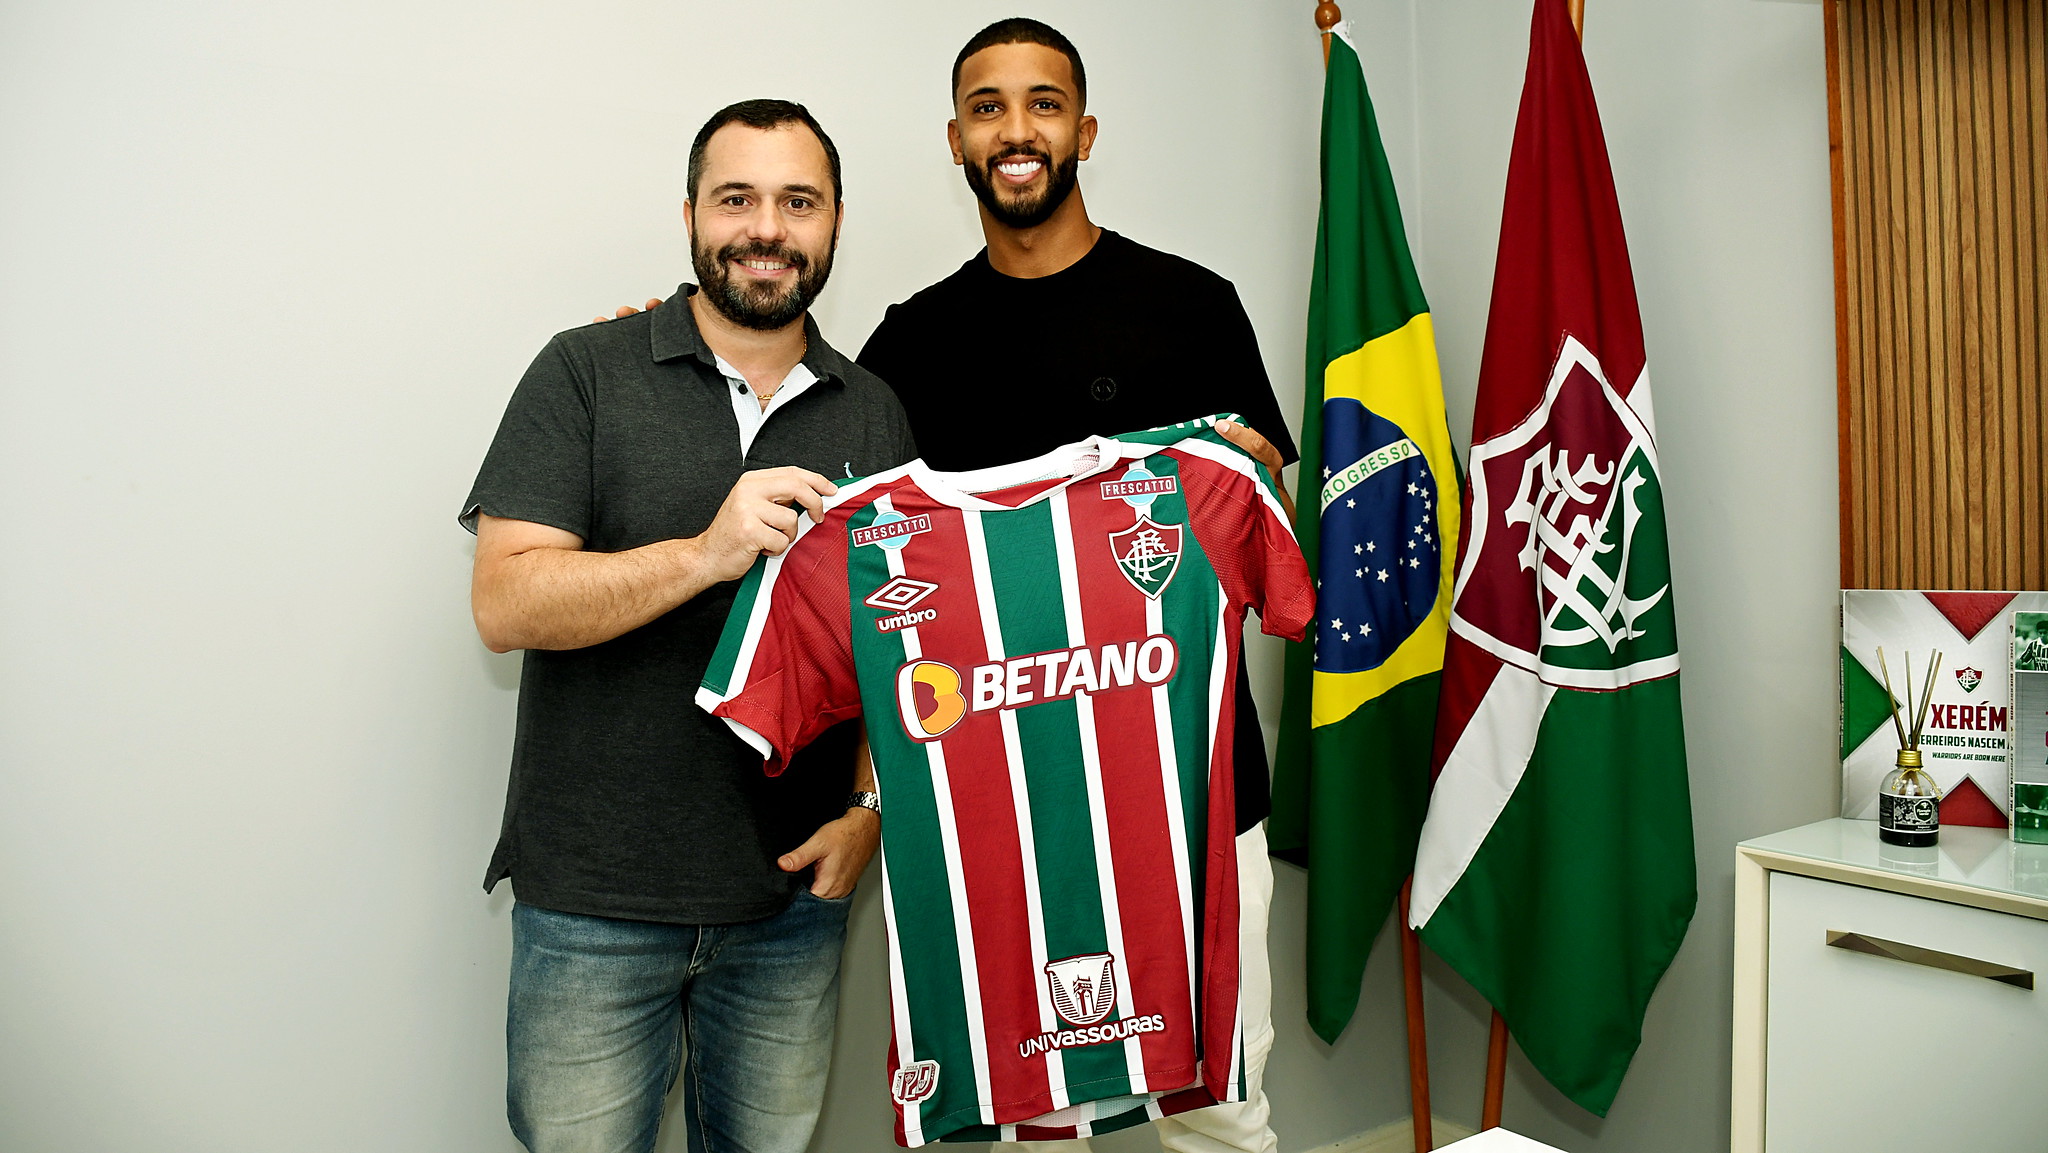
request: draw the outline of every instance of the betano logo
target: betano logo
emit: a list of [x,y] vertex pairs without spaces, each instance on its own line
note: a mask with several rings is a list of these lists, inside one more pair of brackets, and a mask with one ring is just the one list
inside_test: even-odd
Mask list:
[[[924,742],[938,739],[966,714],[965,701],[960,692],[961,679],[957,671],[947,665],[935,661],[919,660],[904,664],[897,673],[897,696],[902,723],[913,740]],[[930,707],[926,708],[920,702],[919,686],[927,689]]]
[[1005,710],[1072,697],[1077,693],[1093,694],[1141,686],[1156,686],[1169,682],[1177,670],[1178,650],[1170,636],[1155,633],[1144,640],[1035,653],[972,667],[963,693],[963,679],[954,667],[932,660],[914,660],[899,667],[896,680],[898,710],[906,732],[919,743],[937,739],[970,712]]

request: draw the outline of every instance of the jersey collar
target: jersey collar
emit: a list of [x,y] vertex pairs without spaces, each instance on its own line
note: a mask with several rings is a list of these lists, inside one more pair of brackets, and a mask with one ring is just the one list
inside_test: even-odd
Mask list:
[[[999,512],[1028,507],[1043,501],[1081,481],[1102,474],[1123,461],[1147,455],[1151,449],[1096,435],[1023,461],[966,472],[942,472],[929,468],[921,458],[905,466],[909,479],[924,493],[941,503],[966,510]],[[976,495],[1056,478],[1063,478],[1019,504],[989,502]]]

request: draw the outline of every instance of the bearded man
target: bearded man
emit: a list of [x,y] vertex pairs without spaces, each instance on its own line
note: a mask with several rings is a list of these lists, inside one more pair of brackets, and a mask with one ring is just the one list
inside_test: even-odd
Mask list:
[[516,895],[508,1018],[508,1120],[532,1153],[592,1149],[652,1151],[669,1090],[684,1067],[691,1149],[800,1153],[809,1142],[824,1094],[849,894],[878,843],[878,811],[856,731],[828,734],[775,780],[763,776],[760,756],[692,702],[741,578],[762,553],[778,555],[839,479],[888,469],[917,455],[902,410],[889,388],[828,346],[806,313],[829,275],[841,220],[840,162],[834,145],[801,105],[760,99],[723,108],[702,127],[691,149],[685,210],[697,283],[666,309],[555,335],[519,382],[460,519],[477,534],[472,599],[476,628],[491,651],[525,650],[517,732],[501,837],[484,880],[487,889],[509,876]]
[[[1087,80],[1079,53],[1065,35],[1034,19],[999,20],[969,39],[954,59],[948,144],[976,197],[985,247],[956,272],[888,310],[858,359],[897,390],[928,464],[959,471],[1027,458],[1083,437],[1159,426],[1221,412],[1238,412],[1249,424],[1218,427],[1275,473],[1296,458],[1246,313],[1229,281],[1190,261],[1145,246],[1091,222],[1077,177],[1095,145],[1098,121],[1086,112]],[[1240,661],[1233,748],[1237,813],[1246,1099],[1155,1121],[1163,1146],[1178,1153],[1271,1153],[1277,1147],[1262,1082],[1272,1040],[1266,928],[1272,881],[1262,823],[1271,806],[1264,741]],[[962,378],[972,378],[976,403],[960,403]],[[1010,410],[1015,419],[990,419],[991,405]]]

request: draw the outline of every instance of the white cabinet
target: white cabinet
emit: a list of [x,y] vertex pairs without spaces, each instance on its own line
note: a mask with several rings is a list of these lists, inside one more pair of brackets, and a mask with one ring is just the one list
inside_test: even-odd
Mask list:
[[2048,1117],[2039,1105],[2048,1094],[2048,846],[2013,846],[1999,830],[1946,828],[1936,849],[1906,850],[1879,845],[1873,822],[1837,819],[1738,845],[1732,1147],[1737,1153],[1811,1153],[1815,1151],[2048,1150]]

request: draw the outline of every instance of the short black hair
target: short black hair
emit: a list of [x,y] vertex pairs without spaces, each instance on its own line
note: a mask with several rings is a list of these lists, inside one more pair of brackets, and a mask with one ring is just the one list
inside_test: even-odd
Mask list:
[[842,202],[841,160],[835,145],[808,109],[799,103],[775,99],[752,99],[731,104],[713,114],[697,133],[689,153],[687,180],[689,188],[687,200],[695,201],[705,162],[705,155],[709,140],[721,128],[734,123],[761,130],[770,130],[789,124],[801,124],[810,130],[821,144],[827,157],[835,207]]
[[1022,43],[1037,44],[1061,52],[1070,61],[1076,89],[1075,98],[1083,108],[1086,103],[1086,83],[1085,70],[1077,49],[1066,36],[1043,22],[1023,17],[1012,17],[990,24],[970,39],[956,57],[951,74],[952,89],[948,99],[957,99],[962,67],[967,59],[988,48],[1001,45]]

